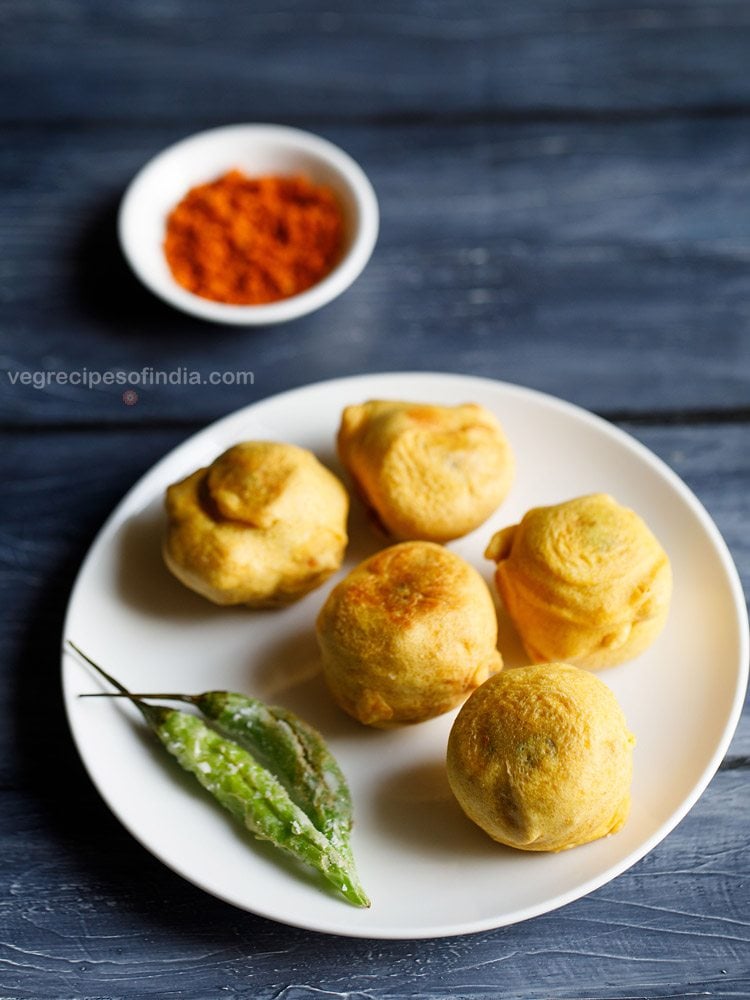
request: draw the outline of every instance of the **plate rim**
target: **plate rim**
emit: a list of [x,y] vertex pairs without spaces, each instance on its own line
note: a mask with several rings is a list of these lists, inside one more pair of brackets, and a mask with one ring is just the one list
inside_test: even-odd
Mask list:
[[[616,878],[648,854],[678,826],[705,791],[716,773],[736,732],[741,716],[750,676],[750,628],[743,587],[729,547],[706,508],[692,490],[667,463],[636,438],[598,414],[565,399],[528,386],[480,375],[414,369],[358,373],[315,381],[265,396],[207,423],[163,454],[122,495],[96,532],[78,568],[65,610],[62,636],[60,681],[67,726],[85,773],[106,806],[134,839],[161,863],[195,887],[240,910],[296,928],[342,937],[377,940],[425,940],[468,935],[511,925],[548,913],[586,896]],[[250,907],[199,882],[144,841],[128,819],[114,806],[88,767],[77,733],[66,688],[68,653],[65,644],[74,607],[87,570],[124,507],[138,501],[147,484],[182,449],[188,449],[265,404],[284,405],[290,398],[330,387],[376,381],[405,381],[426,378],[468,386],[474,384],[527,398],[559,410],[614,437],[659,474],[683,497],[705,530],[719,559],[732,597],[739,638],[737,679],[731,705],[720,739],[692,789],[670,816],[646,839],[617,862],[568,891],[504,915],[407,931],[399,927],[374,929],[353,924],[346,928],[326,920],[318,924],[277,913],[268,907]]]

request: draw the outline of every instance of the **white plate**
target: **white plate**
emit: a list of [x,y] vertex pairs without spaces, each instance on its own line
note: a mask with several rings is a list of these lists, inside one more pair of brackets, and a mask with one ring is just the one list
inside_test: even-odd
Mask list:
[[[660,460],[626,434],[580,409],[535,391],[479,378],[419,373],[363,376],[309,386],[254,404],[212,425],[171,452],[131,490],[106,523],[82,567],[70,603],[65,633],[133,690],[238,689],[289,707],[323,731],[349,778],[355,807],[354,849],[363,883],[374,901],[367,912],[350,907],[314,877],[286,862],[279,853],[254,841],[161,751],[128,704],[76,697],[99,687],[91,672],[70,656],[63,657],[65,703],[76,744],[94,783],[116,816],[152,853],[192,883],[243,909],[317,931],[373,938],[414,938],[461,934],[516,922],[558,907],[606,883],[650,851],[690,809],[718,767],[738,720],[747,680],[747,617],[737,573],[717,529],[692,493]],[[487,525],[451,546],[491,578],[491,566],[481,555],[493,530],[517,520],[527,508],[602,490],[641,513],[667,549],[674,567],[675,589],[668,626],[646,655],[600,674],[616,694],[637,737],[632,812],[623,830],[609,838],[556,855],[522,853],[496,845],[464,817],[449,793],[443,765],[447,735],[455,713],[415,727],[380,733],[355,724],[332,706],[319,673],[313,624],[329,585],[286,610],[263,612],[217,608],[181,587],[162,566],[159,552],[164,488],[241,439],[268,438],[304,445],[336,469],[333,441],[342,407],[374,396],[451,403],[475,401],[494,411],[505,427],[518,459],[517,479],[508,499]],[[380,546],[355,502],[347,569]],[[510,665],[521,662],[517,640],[502,618],[501,647]]]

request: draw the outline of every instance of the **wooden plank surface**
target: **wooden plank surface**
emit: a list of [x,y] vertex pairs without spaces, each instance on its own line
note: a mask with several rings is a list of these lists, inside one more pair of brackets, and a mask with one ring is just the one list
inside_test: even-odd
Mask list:
[[1,9],[6,53],[0,75],[0,120],[66,122],[71,120],[184,121],[188,123],[285,119],[324,115],[357,119],[399,115],[413,116],[651,111],[701,107],[744,108],[750,103],[747,54],[750,43],[750,8],[740,0],[671,0],[649,6],[626,5],[618,0],[588,0],[572,5],[561,0],[491,2],[450,0],[321,3],[311,0],[240,4],[227,0],[129,1],[126,5],[88,0],[65,4],[51,0],[3,0]]
[[750,946],[741,888],[748,878],[746,832],[725,817],[744,808],[746,772],[722,771],[685,821],[645,859],[610,885],[560,910],[516,926],[472,935],[432,941],[367,941],[320,935],[277,925],[229,907],[178,878],[131,840],[74,769],[65,769],[65,787],[43,797],[15,792],[2,792],[6,832],[2,840],[0,918],[4,932],[0,944],[0,991],[15,1000],[102,998],[212,1000],[226,996],[254,1000],[308,1000],[319,997],[352,1000],[483,1000],[681,998],[697,996],[744,998],[750,991]]
[[[346,295],[313,316],[279,327],[246,331],[203,324],[164,306],[136,283],[121,258],[115,239],[115,207],[124,186],[139,164],[183,131],[172,127],[74,129],[50,133],[33,129],[14,135],[0,156],[0,234],[6,250],[0,281],[4,318],[0,333],[0,417],[6,424],[207,419],[288,386],[361,371],[428,369],[478,373],[524,383],[607,413],[748,408],[750,399],[750,135],[745,120],[695,120],[664,123],[512,125],[326,128],[325,134],[352,152],[370,173],[381,200],[381,237],[370,265]],[[122,406],[122,388],[51,386],[44,391],[8,381],[10,375],[48,370],[140,371],[144,368],[233,376],[251,370],[255,385],[141,386],[136,407]]]
[[[135,843],[103,806],[75,754],[59,700],[59,648],[65,604],[80,561],[101,521],[139,474],[200,425],[243,404],[310,381],[363,371],[430,369],[485,374],[545,390],[613,417],[667,461],[695,491],[725,535],[748,593],[750,488],[750,6],[742,0],[669,0],[646,7],[616,1],[436,0],[232,2],[228,0],[0,0],[0,476],[0,684],[0,1000],[183,998],[390,1000],[573,1000],[750,996],[749,708],[724,762],[700,801],[671,835],[631,870],[584,900],[515,927],[448,940],[401,942],[347,940],[292,929],[232,909],[180,880]],[[117,202],[134,171],[167,144],[202,127],[253,119],[301,125],[339,142],[362,163],[376,186],[382,213],[381,235],[369,268],[344,296],[312,317],[273,329],[244,332],[201,324],[168,309],[136,285],[114,241]],[[12,385],[10,372],[144,369],[253,374],[252,385],[138,386],[138,403],[125,407],[120,389]]]

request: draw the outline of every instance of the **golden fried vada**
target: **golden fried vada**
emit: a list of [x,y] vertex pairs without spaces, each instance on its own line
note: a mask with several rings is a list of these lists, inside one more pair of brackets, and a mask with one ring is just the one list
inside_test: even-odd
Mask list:
[[629,813],[634,739],[614,694],[597,676],[583,669],[563,663],[547,663],[508,670],[488,680],[471,695],[458,714],[448,739],[447,770],[450,785],[465,814],[499,843],[529,851],[562,851],[613,833],[621,828]]
[[671,597],[672,579],[669,557],[641,518],[606,494],[592,494],[553,506],[529,510],[519,524],[503,529],[492,538],[485,555],[497,563],[495,578],[497,589],[530,658],[535,662],[560,660],[595,669],[610,666],[636,657],[650,645],[665,625]]
[[495,415],[479,405],[440,406],[404,402],[376,400],[344,408],[337,441],[340,460],[351,475],[363,499],[388,534],[395,539],[444,542],[467,534],[486,520],[506,496],[514,477],[514,454]]
[[452,709],[469,693],[503,665],[497,647],[497,620],[491,594],[478,572],[457,555],[437,544],[425,542],[406,542],[384,549],[357,566],[332,590],[317,619],[317,636],[322,656],[323,676],[334,699],[345,712],[364,724],[381,728],[420,722]]
[[253,440],[230,447],[211,464],[169,487],[166,494],[167,529],[162,551],[167,567],[183,584],[219,605],[279,606],[294,601],[322,583],[340,567],[347,542],[348,495],[341,482],[308,451],[295,445]]

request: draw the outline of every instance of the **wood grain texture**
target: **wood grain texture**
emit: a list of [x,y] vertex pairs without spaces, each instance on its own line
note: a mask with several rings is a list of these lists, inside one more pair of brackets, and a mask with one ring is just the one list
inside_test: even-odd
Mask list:
[[0,75],[0,120],[66,122],[72,119],[101,120],[206,122],[286,119],[325,114],[356,119],[398,115],[537,114],[748,106],[750,99],[747,54],[750,43],[750,10],[739,0],[677,0],[646,6],[625,5],[617,0],[589,0],[571,5],[563,0],[510,0],[502,4],[448,0],[319,3],[313,0],[237,4],[229,0],[130,1],[125,5],[97,0],[62,3],[51,0],[2,0],[5,56]]
[[512,927],[458,938],[413,942],[366,941],[324,936],[278,925],[234,909],[198,891],[159,864],[129,837],[97,798],[81,772],[66,768],[64,794],[1,793],[5,828],[0,856],[0,995],[18,1000],[48,1000],[177,998],[199,1000],[228,997],[258,1000],[402,1000],[497,1000],[626,998],[745,997],[750,989],[750,943],[742,886],[750,876],[745,831],[725,818],[743,808],[746,774],[722,772],[681,825],[643,861],[601,890],[558,911]]
[[[114,217],[118,197],[136,167],[180,132],[171,126],[15,133],[0,155],[0,234],[6,249],[0,284],[5,319],[0,330],[0,419],[7,423],[140,422],[156,419],[207,419],[288,386],[354,372],[421,368],[487,374],[550,391],[597,410],[627,412],[750,407],[750,135],[744,120],[699,120],[664,123],[517,125],[326,128],[324,133],[358,157],[374,180],[382,208],[381,236],[373,258],[360,279],[339,300],[310,317],[278,327],[246,331],[206,324],[173,311],[141,288],[127,270],[116,245]],[[137,406],[123,407],[121,389],[53,386],[44,391],[8,382],[9,377],[42,369],[80,370],[86,367],[100,371],[191,370],[201,375],[253,371],[255,385],[142,386]]]
[[[683,822],[637,866],[584,900],[515,927],[445,941],[352,941],[292,929],[230,908],[180,880],[141,848],[104,808],[79,762],[64,720],[58,681],[62,618],[77,567],[101,522],[137,476],[201,424],[256,399],[310,381],[363,371],[430,369],[484,374],[532,386],[611,415],[666,460],[705,503],[731,548],[747,593],[750,586],[750,132],[750,6],[742,0],[668,0],[643,7],[615,0],[389,1],[249,0],[0,0],[0,426],[0,671],[0,1000],[149,1000],[153,998],[267,1000],[574,1000],[750,996],[749,707],[717,776]],[[197,323],[160,304],[132,279],[116,247],[114,214],[124,187],[137,168],[165,145],[202,127],[253,119],[303,125],[340,143],[362,163],[375,184],[382,211],[381,235],[372,261],[354,287],[324,311],[283,327],[249,333]],[[136,371],[254,372],[253,385],[137,386],[138,403],[124,406],[120,389],[12,385],[6,374],[50,370]]]

